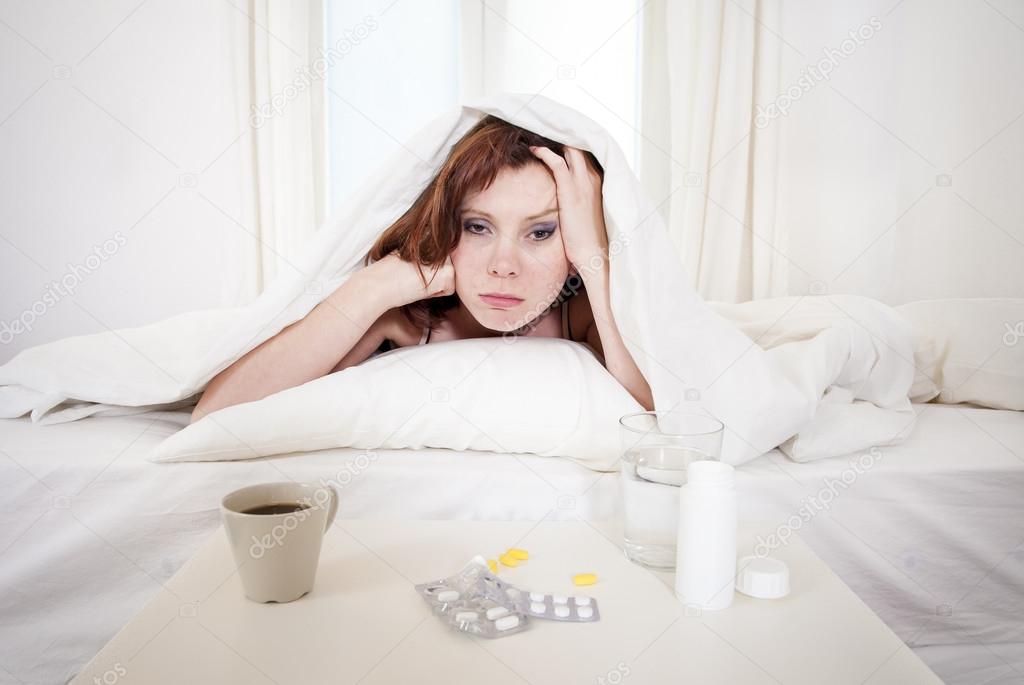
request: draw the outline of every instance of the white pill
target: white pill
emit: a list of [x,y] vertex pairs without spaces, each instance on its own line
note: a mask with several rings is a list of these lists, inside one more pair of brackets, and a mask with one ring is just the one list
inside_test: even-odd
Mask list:
[[568,617],[570,613],[569,607],[565,605],[559,605],[554,608],[555,616],[563,618]]
[[542,614],[546,611],[546,605],[542,602],[531,602],[530,608],[533,613]]
[[589,606],[580,606],[577,610],[578,617],[586,619],[593,616],[593,608]]
[[556,595],[552,595],[552,599],[555,604],[567,604],[568,600],[568,596]]
[[472,622],[477,621],[479,617],[476,612],[468,611],[464,611],[460,612],[457,612],[455,617],[457,621],[462,622]]
[[509,615],[495,621],[494,625],[497,630],[502,631],[513,628],[519,625],[519,617],[516,615]]
[[460,595],[458,591],[454,590],[446,590],[441,592],[436,595],[437,600],[443,602],[450,602],[454,601],[458,599]]
[[530,596],[531,601],[538,602],[543,602],[545,597],[546,596],[540,593],[532,592],[531,591]]
[[509,610],[504,607],[498,606],[490,608],[486,611],[486,615],[488,619],[493,620],[500,618],[509,614]]
[[574,597],[575,603],[579,606],[587,606],[591,604],[591,597]]

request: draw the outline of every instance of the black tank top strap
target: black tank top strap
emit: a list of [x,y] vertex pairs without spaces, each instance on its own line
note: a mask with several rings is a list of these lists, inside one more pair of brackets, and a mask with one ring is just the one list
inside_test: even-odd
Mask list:
[[561,316],[562,330],[562,334],[565,339],[572,340],[570,315],[569,310],[569,303],[571,299],[570,298],[563,301],[559,306]]

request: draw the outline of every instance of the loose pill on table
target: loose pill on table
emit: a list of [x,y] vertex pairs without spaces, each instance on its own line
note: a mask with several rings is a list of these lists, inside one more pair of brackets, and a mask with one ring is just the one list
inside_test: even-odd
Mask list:
[[575,603],[579,606],[586,606],[591,604],[591,597],[574,597]]
[[499,557],[499,561],[504,565],[510,567],[514,567],[519,564],[519,560],[507,554],[504,554]]
[[518,560],[528,560],[529,556],[528,551],[518,548],[511,548],[507,550],[506,554]]
[[477,621],[479,617],[477,613],[472,611],[464,611],[460,612],[457,612],[455,617],[457,621],[462,622],[472,622]]
[[513,614],[511,615],[505,616],[495,621],[494,625],[497,630],[502,631],[513,628],[519,625],[519,616]]
[[451,602],[457,600],[460,596],[458,591],[454,590],[446,590],[441,592],[436,595],[437,600],[443,602]]
[[568,617],[570,613],[569,607],[566,605],[559,605],[554,608],[555,616],[563,618]]
[[591,585],[597,582],[597,578],[596,574],[590,573],[580,573],[573,576],[572,580],[575,585],[580,586]]
[[492,573],[497,574],[499,570],[499,568],[496,560],[492,559],[487,559],[486,562]]
[[587,619],[593,616],[593,608],[589,606],[577,606],[577,615],[581,618]]
[[498,606],[490,608],[486,611],[486,615],[488,619],[493,620],[498,619],[509,614],[509,610],[504,607]]
[[543,614],[546,609],[546,605],[542,602],[532,602],[530,606],[530,610],[534,613],[539,614]]

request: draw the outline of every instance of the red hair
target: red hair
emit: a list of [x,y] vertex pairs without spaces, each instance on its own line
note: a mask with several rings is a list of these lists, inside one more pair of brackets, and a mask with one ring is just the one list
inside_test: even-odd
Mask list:
[[[436,273],[459,243],[462,234],[459,209],[465,197],[488,188],[500,171],[506,168],[518,169],[529,164],[544,164],[529,150],[529,146],[545,146],[564,157],[564,145],[488,114],[453,145],[444,163],[405,213],[383,232],[364,259],[364,264],[368,265],[395,250],[403,260],[420,265],[420,274],[425,287],[428,281],[422,270],[425,265]],[[458,304],[458,295],[430,298],[402,306],[402,313],[419,328],[432,327],[443,318],[444,313]],[[584,155],[603,178],[603,169],[592,153],[584,150]]]

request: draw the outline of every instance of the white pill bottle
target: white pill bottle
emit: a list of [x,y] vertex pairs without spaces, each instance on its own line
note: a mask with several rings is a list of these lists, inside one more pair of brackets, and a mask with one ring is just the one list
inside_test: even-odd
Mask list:
[[688,606],[706,610],[720,610],[730,606],[734,598],[736,568],[737,508],[734,466],[713,459],[690,462],[687,468],[687,483],[680,489],[678,534],[676,556],[675,590],[677,597]]

